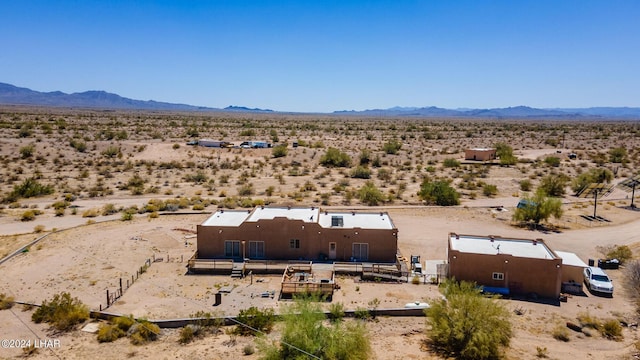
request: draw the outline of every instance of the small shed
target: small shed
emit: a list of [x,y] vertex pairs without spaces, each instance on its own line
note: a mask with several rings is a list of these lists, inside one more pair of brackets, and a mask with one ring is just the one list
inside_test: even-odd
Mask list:
[[580,283],[583,281],[583,271],[587,266],[575,253],[559,251],[554,251],[562,260],[562,273],[561,278],[563,283],[567,282],[571,282]]
[[496,159],[496,149],[490,148],[473,148],[465,150],[465,160],[484,161],[488,161]]

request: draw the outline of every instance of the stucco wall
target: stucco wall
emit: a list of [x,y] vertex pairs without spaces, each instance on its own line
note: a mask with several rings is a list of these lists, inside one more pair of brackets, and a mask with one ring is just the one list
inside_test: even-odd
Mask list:
[[494,149],[483,150],[473,149],[469,149],[465,150],[465,159],[468,160],[486,161],[496,159],[496,150]]
[[[349,261],[352,256],[352,247],[354,243],[368,243],[368,261],[375,262],[394,262],[397,250],[397,229],[366,229],[322,228],[319,224],[284,218],[277,218],[242,223],[239,227],[223,226],[197,226],[198,258],[225,258],[224,241],[229,240],[245,241],[244,256],[249,258],[249,241],[264,241],[265,259],[284,260],[298,259],[311,260],[317,260],[322,256],[329,256],[329,242],[336,242],[336,261]],[[300,248],[291,248],[290,239],[299,239]]]
[[[463,253],[449,248],[448,260],[449,264],[449,275],[459,280],[473,281],[480,285],[509,288],[512,294],[524,294],[535,293],[543,297],[558,298],[561,288],[561,259],[542,259],[519,257],[503,254],[492,255],[469,253]],[[492,276],[494,272],[505,274],[503,280],[494,280]]]

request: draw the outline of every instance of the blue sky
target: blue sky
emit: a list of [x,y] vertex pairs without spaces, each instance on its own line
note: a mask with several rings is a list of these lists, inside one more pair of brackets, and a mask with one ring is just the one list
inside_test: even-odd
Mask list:
[[525,105],[536,107],[640,106],[640,1],[543,1],[348,1],[168,1],[40,1],[24,0],[0,2],[0,81],[40,91],[77,92],[100,89],[136,99],[173,102],[214,107],[245,106],[287,111],[322,112],[408,106],[423,106],[485,108]]

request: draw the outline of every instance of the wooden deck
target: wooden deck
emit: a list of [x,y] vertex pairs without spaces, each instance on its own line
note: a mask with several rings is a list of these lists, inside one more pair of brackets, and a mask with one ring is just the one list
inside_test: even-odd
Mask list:
[[314,267],[310,262],[307,264],[293,264],[288,266],[284,272],[281,285],[281,297],[291,297],[298,294],[313,294],[330,299],[332,297],[335,287],[334,271],[331,267],[323,266]]

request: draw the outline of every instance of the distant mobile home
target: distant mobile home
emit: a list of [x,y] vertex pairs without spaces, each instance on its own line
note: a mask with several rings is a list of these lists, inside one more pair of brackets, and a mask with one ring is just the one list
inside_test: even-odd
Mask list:
[[465,160],[485,161],[496,160],[496,149],[488,148],[473,148],[465,150]]
[[209,139],[202,139],[198,140],[197,145],[205,147],[227,147],[232,144],[226,141],[213,140]]
[[241,149],[242,148],[269,148],[273,146],[269,143],[265,141],[245,141],[240,144]]
[[232,210],[220,209],[197,227],[197,259],[239,259],[347,261],[392,263],[396,262],[398,230],[386,212],[373,213],[324,211],[316,207],[304,208],[282,207],[257,207],[252,210]]

